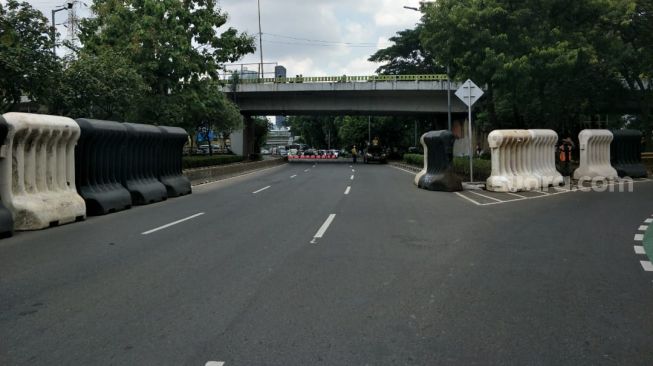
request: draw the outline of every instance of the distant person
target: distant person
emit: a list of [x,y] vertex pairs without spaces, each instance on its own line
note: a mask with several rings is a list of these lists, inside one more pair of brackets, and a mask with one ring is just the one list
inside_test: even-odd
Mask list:
[[566,177],[571,175],[571,169],[570,165],[571,159],[571,154],[574,147],[573,140],[569,137],[563,139],[559,147],[559,160],[563,166],[563,173]]
[[476,157],[481,157],[483,153],[483,149],[482,149],[480,144],[477,144],[476,147]]
[[356,145],[354,145],[351,151],[352,156],[353,160],[353,163],[356,163],[357,161],[357,157],[358,153],[356,147]]

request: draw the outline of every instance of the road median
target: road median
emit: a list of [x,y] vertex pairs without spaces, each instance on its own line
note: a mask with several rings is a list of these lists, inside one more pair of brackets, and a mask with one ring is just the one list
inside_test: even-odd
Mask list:
[[287,163],[285,159],[281,158],[272,158],[259,161],[240,162],[236,163],[191,169],[184,170],[184,174],[191,182],[193,186],[220,180],[267,168],[273,167]]

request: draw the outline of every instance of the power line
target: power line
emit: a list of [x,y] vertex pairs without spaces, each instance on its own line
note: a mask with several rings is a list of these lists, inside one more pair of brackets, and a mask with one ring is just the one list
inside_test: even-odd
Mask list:
[[364,46],[376,46],[376,43],[368,42],[349,42],[329,41],[312,39],[296,37],[271,33],[263,33],[270,36],[289,39],[310,42],[339,45],[348,45],[355,46],[353,45]]
[[289,45],[298,45],[316,47],[339,47],[362,48],[378,48],[378,45],[362,45],[340,44],[319,44],[313,43],[291,42],[277,41],[267,40],[262,41],[265,43],[286,44]]

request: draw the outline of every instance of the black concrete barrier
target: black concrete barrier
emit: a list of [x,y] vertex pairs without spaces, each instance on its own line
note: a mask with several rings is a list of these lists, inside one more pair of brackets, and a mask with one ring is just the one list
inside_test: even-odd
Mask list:
[[[14,226],[13,217],[10,211],[6,208],[2,202],[2,198],[0,195],[0,237],[12,236]],[[5,159],[7,156],[5,142],[8,132],[8,125],[5,119],[0,115],[0,159]],[[11,176],[4,177],[6,173],[10,174],[12,172],[0,172],[0,179],[7,179],[12,180]]]
[[159,172],[159,156],[161,152],[162,131],[157,126],[129,123],[123,123],[127,131],[127,137],[123,157],[123,185],[130,192],[132,199],[133,205],[143,205],[160,201],[167,199],[167,191],[165,186],[158,180]]
[[177,127],[164,127],[159,127],[162,133],[161,152],[159,156],[159,181],[163,183],[166,188],[168,197],[176,197],[192,193],[190,180],[182,174],[182,163],[183,147],[186,143],[188,139],[188,135],[184,129]]
[[424,169],[415,176],[415,184],[420,188],[435,191],[445,191],[450,192],[462,190],[462,180],[453,172],[453,147],[455,139],[454,135],[450,131],[444,130],[427,132],[421,138],[421,142],[424,149]]
[[638,178],[647,176],[647,172],[641,160],[641,155],[642,147],[641,143],[642,133],[637,130],[617,130],[613,132],[613,139],[610,147],[611,159],[611,164],[617,171],[619,177],[625,177]]
[[76,119],[81,131],[80,138],[75,149],[75,175],[77,191],[86,202],[87,215],[101,215],[131,208],[132,200],[130,193],[122,184],[124,178],[123,161],[122,157],[127,137],[127,129],[122,123],[89,119]]

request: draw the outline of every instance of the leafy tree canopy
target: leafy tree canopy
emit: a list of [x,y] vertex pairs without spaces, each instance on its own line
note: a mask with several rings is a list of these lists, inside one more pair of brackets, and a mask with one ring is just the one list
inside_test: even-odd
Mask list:
[[42,102],[51,97],[52,83],[56,76],[59,69],[59,65],[52,53],[53,42],[47,20],[40,11],[34,9],[29,3],[12,0],[0,4],[0,112],[5,112],[11,109],[20,102],[21,95],[25,95],[34,101]]

